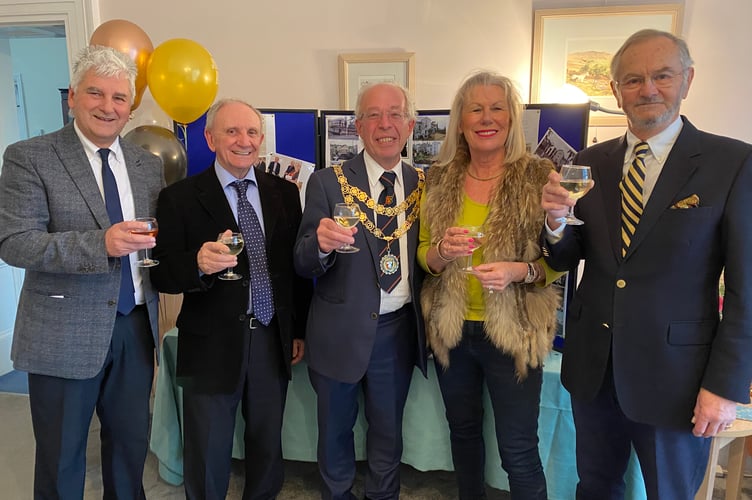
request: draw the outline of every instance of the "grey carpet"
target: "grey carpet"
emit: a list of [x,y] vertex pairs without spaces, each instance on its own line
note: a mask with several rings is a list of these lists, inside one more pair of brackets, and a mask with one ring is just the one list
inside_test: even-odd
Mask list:
[[[27,396],[23,395],[0,393],[0,470],[0,498],[15,499],[28,499],[32,497],[34,443]],[[420,472],[404,464],[401,471],[402,483],[401,500],[447,500],[456,498],[453,473],[444,471]],[[310,463],[287,461],[285,486],[279,496],[279,500],[313,500],[318,498],[318,475],[316,464]],[[149,452],[144,478],[147,500],[182,500],[184,496],[182,487],[172,486],[159,479],[157,459]],[[95,418],[92,424],[87,452],[88,458],[85,500],[102,499],[102,489],[100,477],[98,423]],[[233,471],[228,499],[235,500],[242,498],[243,471],[241,462],[237,461],[233,463]],[[362,498],[364,464],[359,464],[354,494]],[[752,478],[747,477],[744,481],[741,500],[752,500]],[[724,477],[716,480],[713,498],[719,500],[724,498]],[[509,493],[496,490],[489,490],[489,500],[510,499]]]

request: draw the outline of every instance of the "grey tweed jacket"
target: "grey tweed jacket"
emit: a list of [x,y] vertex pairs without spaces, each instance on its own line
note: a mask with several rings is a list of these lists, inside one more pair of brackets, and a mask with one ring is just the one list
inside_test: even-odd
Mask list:
[[[105,248],[105,233],[110,223],[104,202],[82,145],[70,123],[58,131],[11,145],[5,151],[0,179],[0,258],[12,266],[25,269],[25,277],[19,303],[11,355],[15,368],[33,373],[75,379],[91,378],[99,372],[107,354],[114,324],[120,283],[120,258],[108,258]],[[154,216],[158,193],[165,183],[160,159],[137,146],[121,141],[133,194],[136,216]],[[148,270],[141,270],[145,295],[155,347],[157,343],[158,297],[149,280]]]

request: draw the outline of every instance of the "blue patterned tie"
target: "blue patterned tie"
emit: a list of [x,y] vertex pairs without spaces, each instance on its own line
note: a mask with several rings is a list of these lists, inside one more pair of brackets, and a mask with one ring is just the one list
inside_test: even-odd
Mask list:
[[[378,258],[380,267],[379,280],[381,288],[389,294],[401,281],[401,273],[399,267],[399,259],[400,253],[399,244],[399,240],[395,239],[388,242],[384,240],[379,240],[379,253]],[[396,206],[396,198],[394,189],[394,185],[396,178],[396,172],[387,171],[382,174],[380,181],[384,187],[379,197],[378,203],[386,207],[392,207]],[[385,236],[391,236],[397,228],[397,216],[377,215],[377,224]],[[385,258],[390,252],[396,260]],[[388,267],[395,262],[397,263],[396,267]]]
[[[108,159],[110,151],[109,149],[99,149],[98,152],[102,161],[102,176],[106,208],[111,224],[115,224],[123,221],[122,210],[119,197],[119,193],[115,178],[110,168]],[[129,256],[126,255],[120,258],[121,262],[121,282],[117,310],[122,315],[127,315],[135,308],[135,290],[132,278],[131,268]]]
[[274,315],[273,292],[268,267],[265,245],[265,238],[257,215],[247,198],[246,193],[250,180],[240,180],[232,183],[238,194],[238,206],[237,211],[239,227],[244,237],[245,247],[249,261],[249,272],[251,281],[252,307],[254,316],[263,324],[268,326]]
[[645,178],[645,168],[644,159],[649,150],[649,145],[645,142],[640,142],[634,146],[634,159],[628,170],[619,185],[622,195],[621,235],[622,237],[622,257],[624,257],[631,243],[631,240],[635,232],[644,208],[643,197],[643,186]]

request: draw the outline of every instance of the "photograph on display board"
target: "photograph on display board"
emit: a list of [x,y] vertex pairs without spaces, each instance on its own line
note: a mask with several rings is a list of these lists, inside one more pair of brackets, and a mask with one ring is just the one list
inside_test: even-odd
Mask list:
[[557,171],[565,164],[570,164],[577,152],[574,148],[570,145],[550,127],[549,127],[543,137],[538,144],[534,152],[537,155],[542,158],[546,158],[552,161]]
[[322,153],[323,167],[330,167],[336,164],[341,164],[348,160],[353,158],[363,149],[363,145],[358,136],[355,123],[355,117],[353,112],[345,111],[321,111],[322,149]]
[[301,199],[301,205],[304,205],[305,195],[305,189],[310,176],[316,168],[316,164],[306,161],[302,159],[281,154],[275,152],[271,152],[260,159],[256,166],[261,170],[261,165],[265,165],[264,172],[283,178],[296,185],[300,191]]
[[449,110],[437,110],[435,111],[419,111],[416,120],[412,136],[412,163],[414,167],[426,170],[435,160],[439,152],[441,146],[445,138],[449,119]]

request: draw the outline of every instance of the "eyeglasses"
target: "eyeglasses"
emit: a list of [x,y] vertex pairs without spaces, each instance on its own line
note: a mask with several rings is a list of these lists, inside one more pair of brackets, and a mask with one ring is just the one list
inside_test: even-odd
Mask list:
[[397,111],[391,111],[387,112],[379,111],[369,111],[361,115],[361,119],[375,122],[381,120],[385,114],[387,118],[390,122],[401,122],[406,120],[406,116],[404,113]]
[[674,85],[676,79],[683,76],[684,71],[678,73],[666,71],[649,76],[647,79],[643,76],[635,76],[616,82],[621,89],[629,91],[640,89],[649,79],[656,88],[668,88]]

